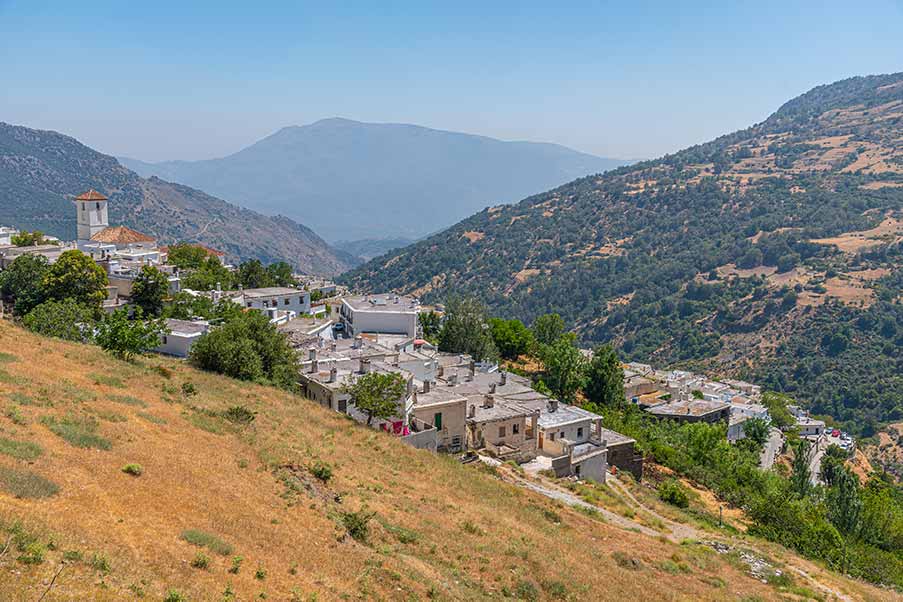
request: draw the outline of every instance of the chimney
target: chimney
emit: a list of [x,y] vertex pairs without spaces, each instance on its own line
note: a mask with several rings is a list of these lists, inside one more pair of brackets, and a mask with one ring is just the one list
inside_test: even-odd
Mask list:
[[315,348],[310,348],[309,351],[309,360],[313,361],[315,362],[317,358],[317,349]]
[[474,418],[475,416],[476,410],[476,406],[471,404],[468,408],[468,418]]
[[490,408],[494,407],[494,396],[488,394],[484,396],[483,407],[486,408]]
[[469,373],[472,378],[475,374],[476,364],[474,360],[472,358],[469,363]]
[[505,371],[501,371],[500,374],[500,384],[504,386],[505,384],[506,386],[507,379],[507,375]]
[[360,335],[356,335],[354,341],[354,343],[353,347],[358,349],[362,347],[362,336]]
[[426,379],[423,383],[423,393],[430,393],[431,389],[431,381]]
[[449,386],[454,386],[458,384],[457,377],[457,373],[453,373],[447,378],[447,382]]
[[337,373],[338,371],[335,365],[333,365],[330,370],[329,381],[331,383],[335,383],[337,379]]
[[496,383],[491,383],[489,387],[489,392],[490,394],[494,394],[496,391]]
[[559,400],[557,399],[550,399],[549,403],[550,411],[551,412],[555,412],[558,410]]
[[370,358],[360,358],[360,371],[363,375],[369,373],[370,369]]
[[444,366],[439,366],[438,369],[437,374],[439,377],[443,377],[445,369]]

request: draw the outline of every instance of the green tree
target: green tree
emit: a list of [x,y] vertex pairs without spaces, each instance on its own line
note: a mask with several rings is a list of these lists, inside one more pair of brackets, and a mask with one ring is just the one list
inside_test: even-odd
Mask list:
[[497,359],[498,353],[493,341],[486,315],[486,309],[479,301],[472,297],[460,298],[455,296],[446,303],[446,318],[439,336],[439,350],[454,353],[467,353],[471,355],[478,361],[491,361]]
[[25,315],[44,300],[44,290],[42,284],[45,275],[48,269],[48,262],[44,256],[27,254],[18,257],[4,270],[0,274],[0,293],[5,301],[12,302],[14,311],[17,315]]
[[491,334],[496,347],[503,358],[515,361],[519,356],[530,352],[534,344],[532,332],[518,319],[505,320],[500,318],[493,318],[489,320]]
[[432,342],[436,341],[441,330],[441,319],[439,314],[433,310],[428,312],[423,312],[418,315],[418,319],[421,330],[422,337]]
[[587,369],[587,377],[584,392],[589,401],[596,404],[611,406],[615,405],[619,406],[625,401],[624,382],[624,376],[620,361],[613,347],[606,344],[596,348]]
[[169,247],[166,262],[181,269],[199,269],[203,267],[209,256],[208,252],[203,246],[182,242]]
[[847,454],[842,448],[835,444],[830,444],[826,450],[822,458],[820,476],[823,482],[830,487],[834,485],[835,479],[844,469],[844,465],[847,458]]
[[236,275],[231,272],[214,257],[208,257],[200,263],[198,268],[188,270],[180,274],[181,282],[183,288],[202,291],[215,290],[218,286],[225,290],[233,288],[236,284]]
[[159,345],[161,336],[167,332],[164,321],[160,319],[143,321],[140,309],[135,309],[135,319],[129,319],[128,311],[123,308],[106,315],[98,323],[94,341],[103,349],[122,359],[129,360],[134,356],[148,351]]
[[280,333],[264,314],[256,311],[242,312],[235,303],[228,302],[237,309],[222,324],[201,337],[191,348],[190,361],[199,368],[228,375],[243,380],[250,380],[294,390],[297,380],[296,355],[285,336]]
[[155,317],[160,315],[163,309],[164,300],[169,293],[169,284],[167,275],[154,266],[143,265],[133,284],[130,296],[131,301],[140,308],[145,315]]
[[743,431],[745,440],[752,444],[752,448],[756,451],[760,451],[767,441],[769,434],[769,424],[766,420],[758,418],[749,418],[743,422]]
[[343,390],[351,396],[351,403],[359,410],[367,414],[367,425],[371,424],[374,418],[386,420],[397,416],[399,409],[398,404],[405,394],[407,389],[407,384],[405,380],[400,374],[392,372],[370,372],[343,386]]
[[770,391],[766,391],[762,397],[762,402],[768,410],[772,425],[778,428],[788,428],[796,424],[796,420],[788,409],[788,405],[792,404],[793,400],[786,395]]
[[240,264],[238,272],[238,278],[241,285],[246,288],[260,288],[272,286],[274,283],[271,275],[259,260],[253,259]]
[[94,322],[94,311],[82,305],[71,299],[66,299],[61,301],[51,300],[41,303],[26,314],[23,319],[24,326],[33,332],[46,336],[81,342],[86,342],[90,340]]
[[296,283],[293,274],[292,266],[284,261],[280,261],[271,264],[267,266],[266,270],[271,282],[270,286],[294,287]]
[[11,243],[16,246],[21,247],[53,244],[45,238],[43,233],[39,230],[32,231],[34,232],[23,231],[16,234],[11,237]]
[[103,302],[107,295],[106,288],[108,281],[106,272],[92,259],[87,255],[77,250],[70,250],[62,253],[55,263],[51,264],[44,274],[42,281],[42,286],[45,298],[58,300],[71,299],[90,308],[99,311]]
[[848,564],[847,551],[849,542],[858,536],[863,508],[863,503],[860,495],[858,478],[848,469],[842,467],[833,478],[834,482],[827,492],[826,501],[828,509],[828,516],[832,523],[844,537],[844,541],[841,571],[846,572]]
[[544,380],[556,397],[567,402],[572,402],[585,380],[586,368],[586,360],[575,344],[575,335],[571,333],[560,337],[553,344],[542,347],[541,357],[544,367]]
[[531,328],[534,338],[539,345],[551,345],[565,333],[565,326],[564,321],[560,315],[556,313],[551,313],[537,317],[532,323]]
[[215,306],[211,298],[207,296],[194,295],[181,291],[174,295],[164,308],[162,315],[167,318],[185,320],[189,320],[195,317],[207,319],[213,318],[215,314]]
[[812,488],[810,463],[814,449],[807,440],[800,438],[794,446],[794,454],[791,466],[791,489],[799,498],[805,498],[810,492]]

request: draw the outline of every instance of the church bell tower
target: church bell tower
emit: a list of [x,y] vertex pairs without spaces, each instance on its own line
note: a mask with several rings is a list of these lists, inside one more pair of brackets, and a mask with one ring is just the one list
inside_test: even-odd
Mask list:
[[96,234],[108,227],[108,218],[107,197],[93,189],[75,198],[77,214],[77,240],[82,241],[88,241]]

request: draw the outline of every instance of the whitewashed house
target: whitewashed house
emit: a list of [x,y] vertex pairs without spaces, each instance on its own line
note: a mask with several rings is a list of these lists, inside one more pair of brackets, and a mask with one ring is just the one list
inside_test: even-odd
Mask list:
[[413,337],[417,336],[418,320],[420,306],[419,301],[413,297],[390,294],[381,294],[347,297],[343,298],[339,309],[340,319],[346,331],[351,335],[366,333],[401,334]]
[[166,323],[167,333],[161,336],[161,344],[154,350],[160,353],[180,357],[187,357],[193,344],[210,329],[209,323],[205,321],[194,321],[167,319]]

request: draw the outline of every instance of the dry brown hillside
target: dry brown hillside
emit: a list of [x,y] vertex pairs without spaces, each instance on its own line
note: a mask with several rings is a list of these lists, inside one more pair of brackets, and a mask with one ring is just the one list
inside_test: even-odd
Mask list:
[[[278,391],[199,372],[175,361],[149,356],[132,364],[112,359],[96,348],[39,338],[4,321],[0,324],[0,600],[39,600],[78,600],[163,599],[208,600],[293,599],[478,600],[482,599],[673,600],[778,599],[779,589],[751,577],[736,560],[700,544],[680,543],[619,528],[592,513],[584,514],[500,480],[491,469],[459,464],[455,459],[416,450],[302,399]],[[880,590],[833,577],[850,599],[882,598]],[[369,533],[353,538],[354,517],[369,517]],[[327,483],[315,477],[315,465],[333,469]],[[121,470],[128,464],[139,464],[138,477]],[[237,572],[229,571],[241,556]]]

